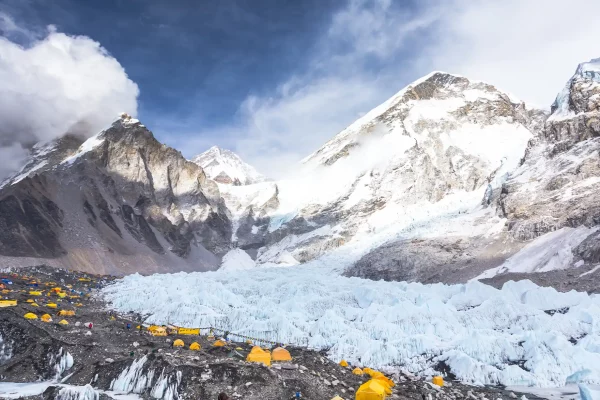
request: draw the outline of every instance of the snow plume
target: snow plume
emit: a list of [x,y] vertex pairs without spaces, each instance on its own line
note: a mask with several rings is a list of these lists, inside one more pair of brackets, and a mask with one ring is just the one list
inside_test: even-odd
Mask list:
[[373,281],[326,274],[324,268],[304,265],[300,267],[257,269],[242,271],[141,276],[131,274],[102,290],[118,311],[151,314],[150,323],[172,323],[182,326],[222,326],[231,332],[282,342],[329,350],[328,356],[336,362],[343,358],[357,364],[374,368],[398,367],[424,375],[432,374],[442,360],[460,380],[475,384],[494,384],[550,387],[565,385],[572,377],[581,375],[581,382],[600,384],[600,296],[577,292],[561,293],[551,288],[537,286],[529,281],[507,282],[501,290],[476,282],[460,285],[425,285],[417,283]]
[[[0,167],[0,179],[17,170],[34,143],[53,139],[69,133],[87,137],[96,133],[112,121],[122,111],[135,115],[137,111],[137,98],[139,91],[137,85],[129,79],[122,66],[97,42],[86,36],[72,36],[58,32],[50,25],[45,37],[31,40],[26,47],[0,36],[0,143],[0,156],[3,161]],[[7,14],[0,14],[0,30],[5,34],[9,31],[28,32],[25,28],[19,27]]]

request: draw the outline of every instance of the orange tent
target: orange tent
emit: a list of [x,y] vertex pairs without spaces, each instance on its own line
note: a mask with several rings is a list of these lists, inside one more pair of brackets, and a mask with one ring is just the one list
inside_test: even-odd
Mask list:
[[272,361],[290,361],[293,359],[292,358],[288,350],[285,349],[280,347],[276,347],[272,352]]
[[258,346],[254,346],[251,351],[247,356],[246,361],[250,362],[254,362],[261,363],[267,366],[271,366],[271,355],[268,350],[264,350]]

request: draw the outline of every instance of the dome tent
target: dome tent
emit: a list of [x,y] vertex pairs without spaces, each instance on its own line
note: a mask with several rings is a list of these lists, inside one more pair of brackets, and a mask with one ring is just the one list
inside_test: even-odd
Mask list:
[[289,351],[281,347],[276,347],[272,352],[272,361],[291,361],[292,359],[291,355],[290,355]]
[[247,356],[246,361],[250,362],[254,362],[261,363],[267,366],[271,366],[271,355],[268,350],[264,350],[258,346],[254,346],[251,351]]

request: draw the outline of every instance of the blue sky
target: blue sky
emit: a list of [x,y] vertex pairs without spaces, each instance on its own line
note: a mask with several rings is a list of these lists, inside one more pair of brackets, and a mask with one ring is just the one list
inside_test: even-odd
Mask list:
[[[591,20],[565,26],[563,15],[574,7],[588,10],[600,8],[593,0],[576,0],[570,5],[558,0],[484,0],[477,2],[461,0],[288,0],[0,0],[0,31],[11,41],[26,47],[48,34],[47,26],[70,37],[83,35],[99,43],[115,58],[139,89],[137,100],[138,116],[160,140],[177,148],[189,157],[215,144],[234,150],[262,170],[279,170],[309,154],[354,120],[392,95],[413,80],[434,70],[445,70],[488,81],[542,107],[547,107],[580,61],[598,56],[590,38],[599,36],[590,12],[580,17]],[[560,39],[550,40],[558,24],[564,27]]]

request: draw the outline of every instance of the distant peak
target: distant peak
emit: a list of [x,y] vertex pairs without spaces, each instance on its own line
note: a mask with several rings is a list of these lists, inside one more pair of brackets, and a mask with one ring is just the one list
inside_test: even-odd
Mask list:
[[221,148],[217,146],[213,146],[206,151],[192,158],[192,161],[203,168],[208,177],[220,183],[246,185],[261,182],[266,179],[259,173],[251,166],[246,163],[235,153],[229,150]]

